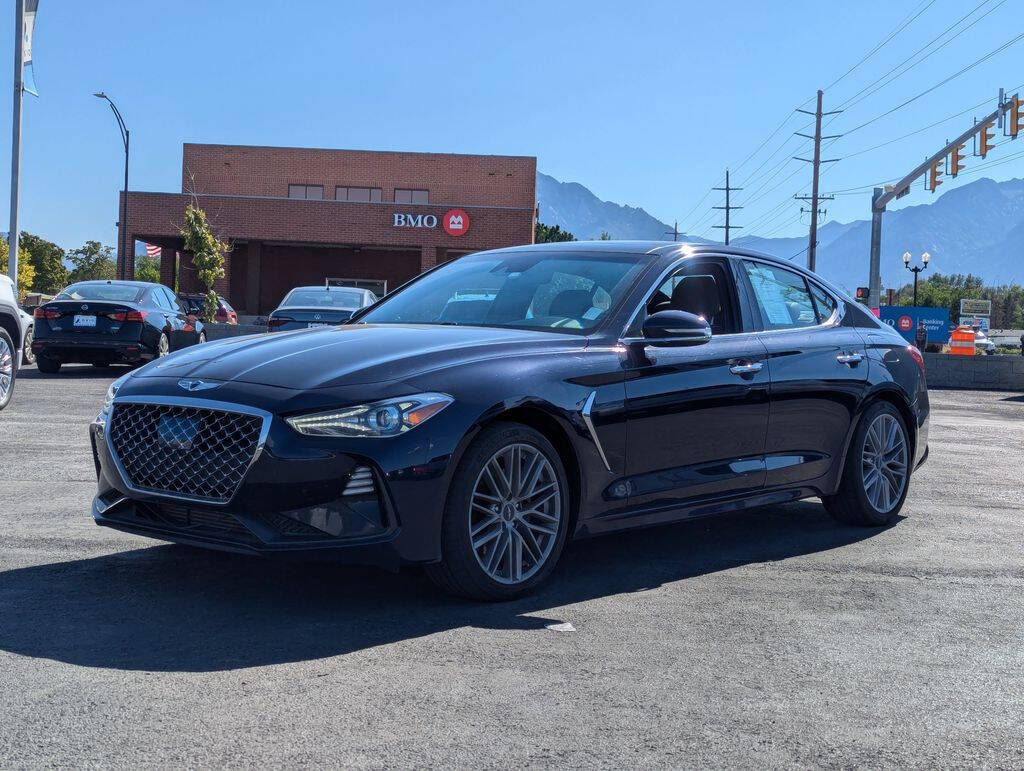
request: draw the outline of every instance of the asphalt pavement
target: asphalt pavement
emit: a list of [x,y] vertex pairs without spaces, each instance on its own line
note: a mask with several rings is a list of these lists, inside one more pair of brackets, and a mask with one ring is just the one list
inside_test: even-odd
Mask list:
[[115,371],[68,366],[58,377],[23,371],[11,406],[0,414],[0,767],[77,766],[188,766],[727,767],[781,766],[1024,767],[1024,395],[933,390],[931,457],[914,479],[902,519],[885,529],[838,526],[812,501],[571,544],[550,584],[534,597],[508,604],[475,605],[438,594],[417,569],[397,573],[324,564],[281,563],[169,545],[96,527],[88,514],[95,479],[86,430]]

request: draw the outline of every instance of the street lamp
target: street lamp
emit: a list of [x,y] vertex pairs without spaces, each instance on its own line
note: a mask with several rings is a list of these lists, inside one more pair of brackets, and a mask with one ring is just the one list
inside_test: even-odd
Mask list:
[[107,101],[116,117],[123,141],[125,154],[124,183],[119,242],[120,262],[120,269],[119,274],[122,281],[126,276],[128,255],[127,234],[128,179],[129,161],[130,134],[120,113],[116,106],[103,91],[92,94],[96,97]]
[[930,255],[927,251],[922,254],[922,266],[917,266],[911,267],[910,263],[912,256],[909,251],[903,254],[903,259],[905,267],[909,270],[914,273],[913,301],[913,305],[917,307],[917,296],[918,274],[927,269],[930,259]]

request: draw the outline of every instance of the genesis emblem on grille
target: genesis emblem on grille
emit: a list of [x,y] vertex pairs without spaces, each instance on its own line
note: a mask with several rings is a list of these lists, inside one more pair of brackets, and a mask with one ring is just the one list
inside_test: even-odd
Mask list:
[[205,381],[193,379],[184,379],[178,381],[178,386],[183,389],[190,392],[210,390],[218,387],[220,383],[205,382]]

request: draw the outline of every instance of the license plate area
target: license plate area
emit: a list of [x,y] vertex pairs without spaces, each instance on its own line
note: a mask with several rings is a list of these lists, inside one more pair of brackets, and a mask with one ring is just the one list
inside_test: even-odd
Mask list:
[[76,314],[73,319],[73,326],[76,328],[92,328],[96,327],[96,315],[88,315]]

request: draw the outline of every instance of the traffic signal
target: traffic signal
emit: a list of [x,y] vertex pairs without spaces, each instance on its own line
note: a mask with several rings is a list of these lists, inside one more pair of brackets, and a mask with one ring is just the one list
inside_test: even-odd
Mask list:
[[942,182],[939,178],[943,173],[944,159],[939,159],[932,164],[929,171],[929,185],[928,189],[933,192],[935,191],[938,185],[942,184]]
[[983,126],[979,134],[978,154],[981,158],[985,158],[987,154],[993,147],[992,141],[993,139],[993,123],[988,123]]
[[869,297],[870,292],[869,287],[857,287],[855,297],[856,301],[867,304]]
[[1009,133],[1012,138],[1016,138],[1021,129],[1024,128],[1024,112],[1020,98],[1018,96],[1014,96],[1012,101],[1010,113]]
[[962,151],[964,150],[965,145],[960,145],[953,148],[950,155],[950,175],[955,178],[964,167]]

